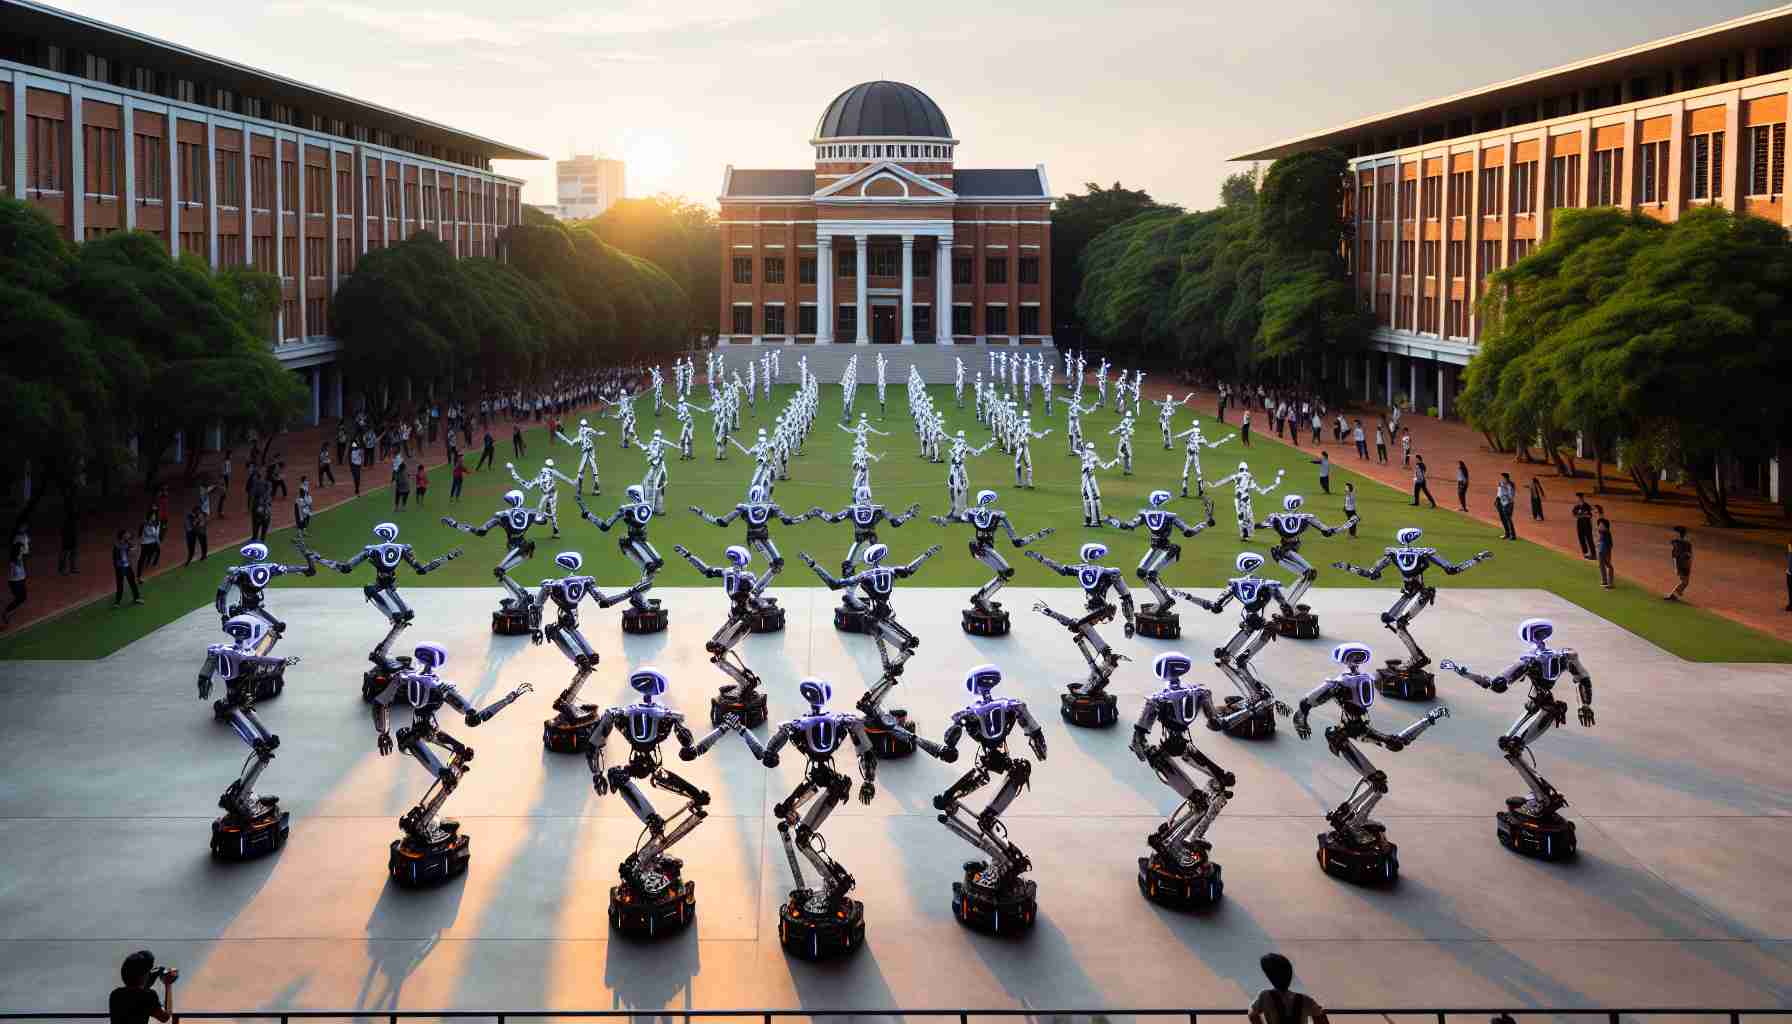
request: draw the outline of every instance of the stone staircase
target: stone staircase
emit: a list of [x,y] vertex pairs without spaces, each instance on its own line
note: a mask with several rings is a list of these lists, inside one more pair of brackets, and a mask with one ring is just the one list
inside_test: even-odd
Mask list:
[[[950,385],[955,379],[955,359],[963,359],[968,381],[982,368],[987,372],[989,350],[1031,354],[1041,352],[1057,362],[1058,379],[1062,381],[1061,355],[1052,346],[1020,346],[971,343],[948,345],[920,343],[911,345],[889,344],[775,345],[723,344],[730,372],[737,369],[744,373],[747,359],[757,360],[766,347],[781,349],[779,383],[795,383],[799,358],[806,357],[809,369],[827,386],[838,383],[852,354],[859,354],[859,382],[875,386],[876,355],[883,354],[888,364],[886,380],[890,387],[899,387],[907,381],[910,364],[916,366],[927,384]],[[704,361],[701,353],[694,354],[700,372]]]

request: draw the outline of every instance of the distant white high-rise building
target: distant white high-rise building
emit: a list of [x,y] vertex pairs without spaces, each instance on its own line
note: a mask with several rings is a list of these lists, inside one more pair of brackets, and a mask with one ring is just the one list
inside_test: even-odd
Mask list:
[[558,217],[563,220],[578,220],[600,216],[625,194],[624,161],[591,155],[575,155],[570,159],[556,162]]

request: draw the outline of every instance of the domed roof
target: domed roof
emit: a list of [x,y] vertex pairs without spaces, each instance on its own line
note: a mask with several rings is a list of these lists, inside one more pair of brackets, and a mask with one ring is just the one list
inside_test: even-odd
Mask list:
[[870,136],[951,138],[951,133],[947,120],[937,104],[923,92],[907,84],[889,81],[873,81],[856,85],[842,92],[828,105],[817,124],[815,134],[816,139]]

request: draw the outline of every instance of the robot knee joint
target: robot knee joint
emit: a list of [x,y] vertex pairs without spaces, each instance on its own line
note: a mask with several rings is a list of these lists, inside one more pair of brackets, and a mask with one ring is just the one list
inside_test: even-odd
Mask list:
[[1015,570],[1011,568],[998,571],[998,577],[1005,581],[1012,579],[1015,574]]
[[1499,749],[1504,753],[1512,755],[1522,752],[1524,745],[1521,739],[1515,736],[1500,736],[1497,741]]
[[1379,794],[1386,795],[1389,791],[1386,772],[1378,770],[1370,774],[1367,780],[1370,786]]
[[607,781],[613,790],[620,790],[628,780],[628,773],[626,769],[620,766],[611,766],[606,772]]
[[785,560],[781,557],[777,557],[772,560],[771,567],[774,572],[781,572],[785,564]]
[[1029,781],[1032,768],[1031,762],[1023,759],[1014,759],[1011,763],[1009,776],[1024,787]]
[[1317,569],[1309,568],[1302,574],[1304,579],[1310,582],[1316,580],[1318,576],[1318,573]]

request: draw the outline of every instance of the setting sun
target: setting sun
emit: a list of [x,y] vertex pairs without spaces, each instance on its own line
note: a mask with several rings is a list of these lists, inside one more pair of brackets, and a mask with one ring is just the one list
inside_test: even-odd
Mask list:
[[668,189],[670,180],[677,170],[677,155],[672,145],[660,136],[646,136],[631,139],[625,142],[623,149],[629,184],[628,193],[637,196],[649,196]]

